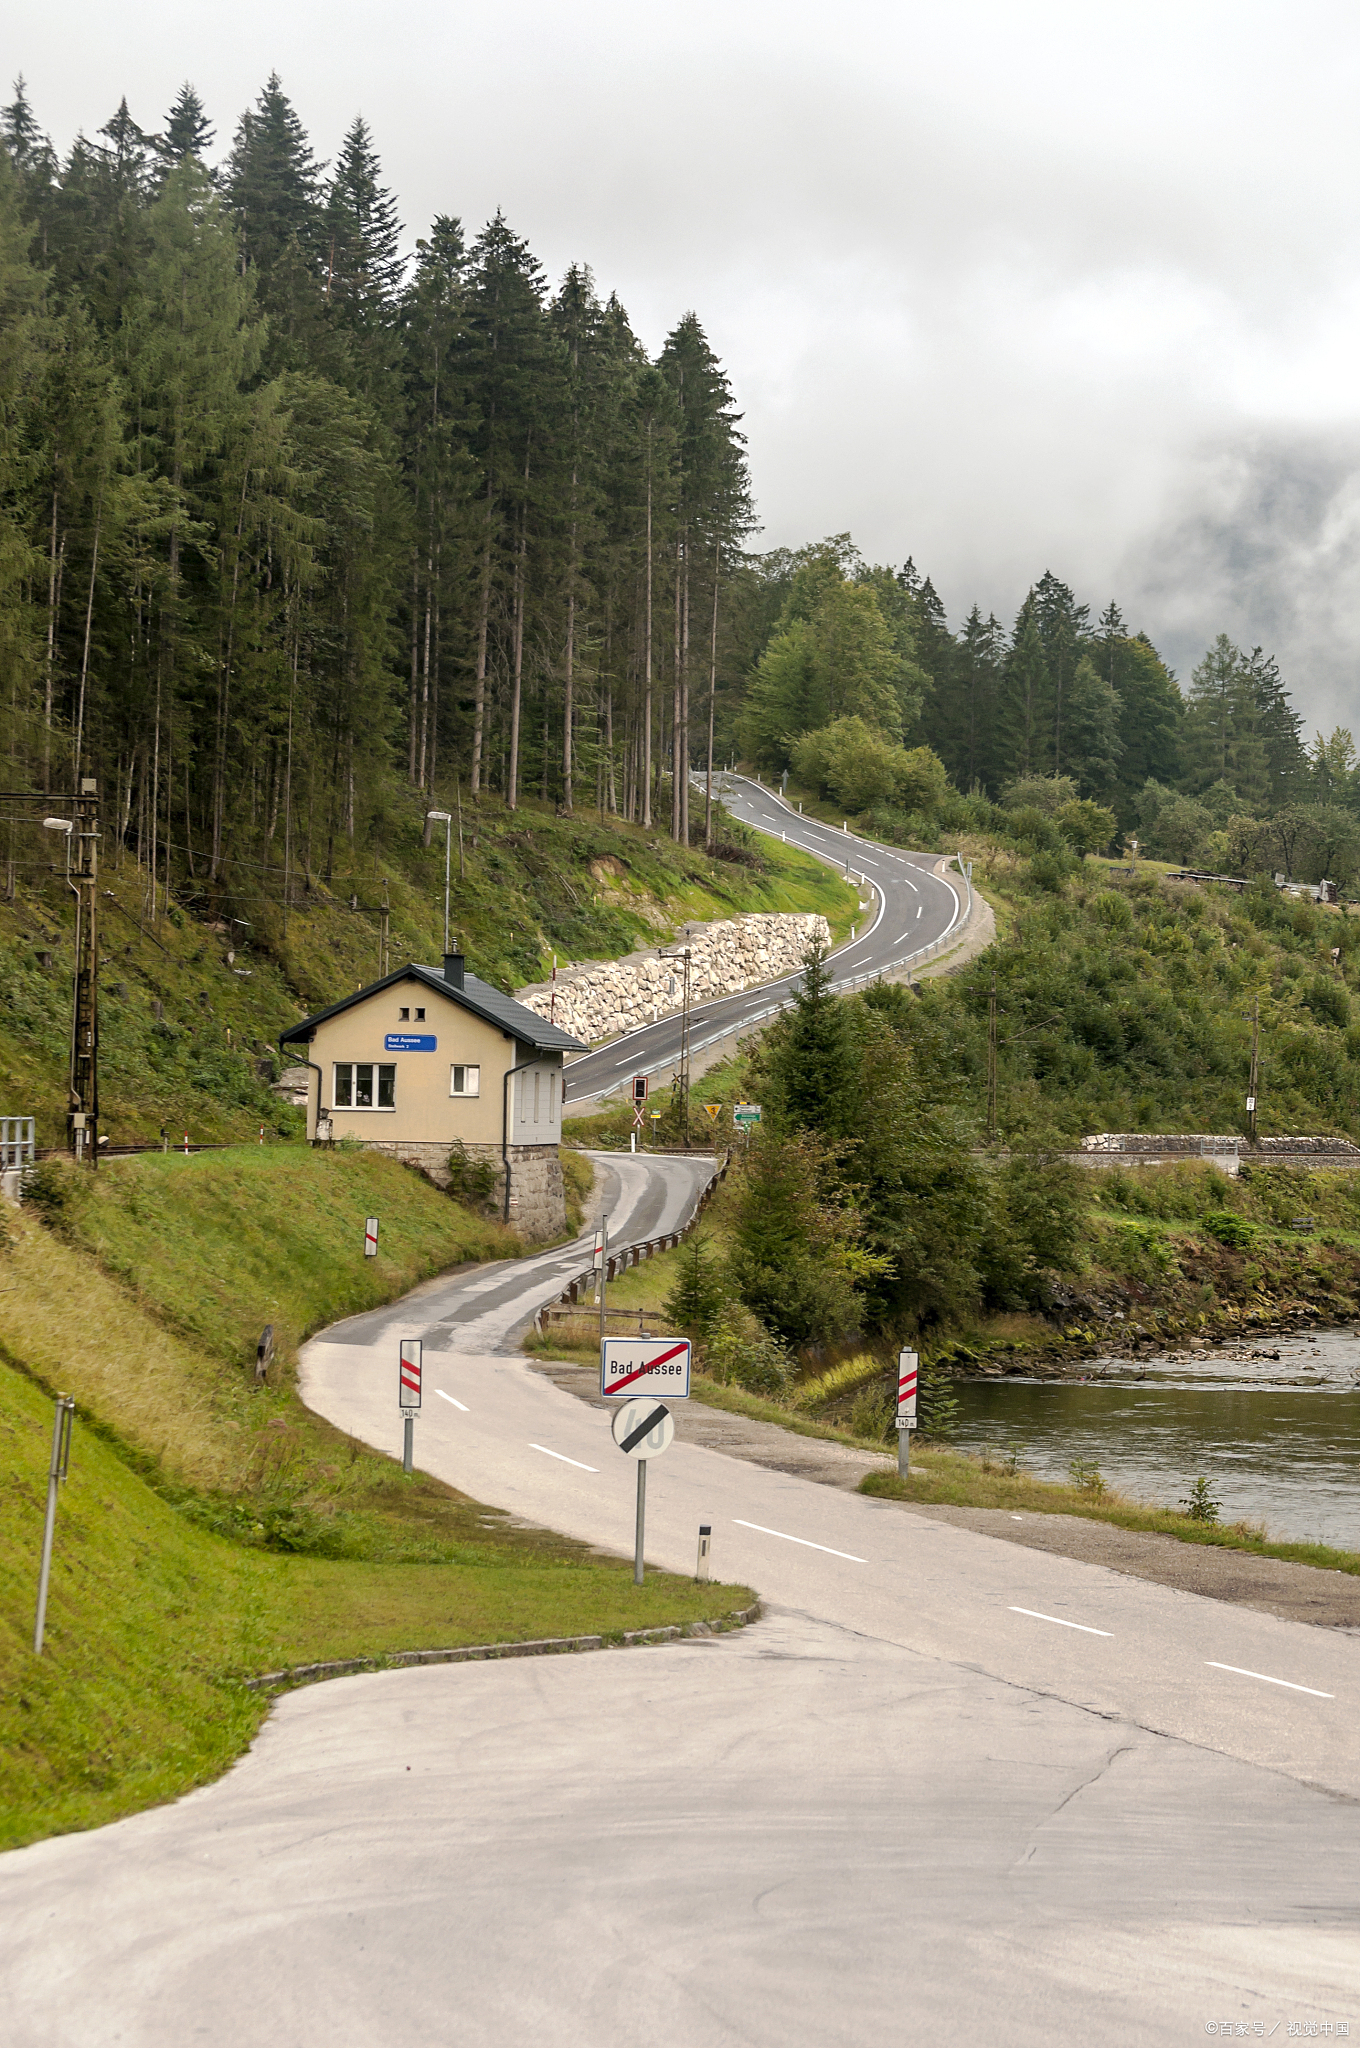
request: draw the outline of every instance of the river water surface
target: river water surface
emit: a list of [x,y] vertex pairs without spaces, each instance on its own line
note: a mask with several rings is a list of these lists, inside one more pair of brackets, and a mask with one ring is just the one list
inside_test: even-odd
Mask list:
[[1277,1539],[1318,1541],[1360,1551],[1360,1328],[1349,1326],[1304,1336],[1258,1339],[1200,1354],[1177,1353],[1148,1360],[1092,1360],[1089,1382],[1020,1380],[957,1383],[960,1406],[958,1448],[1004,1458],[1018,1445],[1020,1467],[1044,1479],[1068,1480],[1070,1460],[1094,1460],[1110,1485],[1149,1502],[1176,1507],[1202,1474],[1221,1503],[1222,1520],[1263,1521]]

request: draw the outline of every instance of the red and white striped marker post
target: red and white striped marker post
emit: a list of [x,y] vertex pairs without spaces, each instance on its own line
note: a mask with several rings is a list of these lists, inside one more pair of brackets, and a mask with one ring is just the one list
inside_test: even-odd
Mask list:
[[910,1434],[917,1426],[917,1408],[919,1357],[915,1351],[904,1349],[899,1355],[898,1368],[896,1428],[898,1432],[898,1472],[904,1478],[908,1475]]
[[378,1248],[378,1218],[369,1216],[365,1221],[364,1252],[365,1257],[376,1257]]
[[403,1416],[404,1429],[403,1470],[408,1476],[413,1470],[413,1423],[421,1405],[422,1367],[422,1339],[408,1339],[400,1341],[399,1371],[399,1406]]

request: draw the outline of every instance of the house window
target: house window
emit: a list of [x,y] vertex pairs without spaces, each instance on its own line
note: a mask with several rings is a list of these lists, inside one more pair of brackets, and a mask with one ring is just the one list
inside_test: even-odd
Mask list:
[[473,1097],[479,1096],[480,1088],[480,1065],[452,1065],[451,1070],[450,1096]]
[[399,1010],[399,1022],[410,1022],[410,1011],[409,1007],[401,1007]]
[[417,1007],[414,1014],[416,1022],[424,1022],[426,1019],[426,1009],[423,1007]]
[[334,1104],[336,1108],[369,1110],[373,1109],[386,1110],[395,1109],[395,1064],[385,1064],[337,1062],[334,1068]]

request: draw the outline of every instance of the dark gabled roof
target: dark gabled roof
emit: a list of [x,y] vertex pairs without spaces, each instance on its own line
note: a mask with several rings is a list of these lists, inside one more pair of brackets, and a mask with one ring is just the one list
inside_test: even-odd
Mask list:
[[466,971],[462,986],[449,982],[440,971],[411,962],[405,966],[308,1017],[279,1035],[281,1044],[309,1039],[319,1025],[374,995],[412,978],[537,1050],[575,1052],[587,1050],[584,1044],[493,986]]

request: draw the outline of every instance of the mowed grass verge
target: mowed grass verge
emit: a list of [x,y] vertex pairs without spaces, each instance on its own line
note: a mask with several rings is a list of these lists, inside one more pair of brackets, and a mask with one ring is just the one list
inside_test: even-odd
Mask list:
[[[245,1678],[313,1661],[487,1642],[605,1633],[722,1616],[752,1599],[747,1588],[702,1587],[655,1572],[637,1589],[630,1568],[546,1532],[512,1528],[501,1515],[348,1439],[302,1406],[294,1390],[294,1346],[321,1323],[395,1297],[420,1278],[466,1260],[517,1252],[516,1242],[393,1163],[368,1154],[262,1151],[122,1161],[37,1212],[10,1213],[0,1263],[0,1424],[11,1479],[0,1500],[0,1846],[103,1822],[211,1780],[243,1749],[268,1708]],[[52,1413],[58,1388],[78,1402],[70,1475],[60,1498],[45,1656],[36,1660],[31,1645]],[[270,1385],[253,1387],[254,1340],[272,1319],[282,1348]],[[365,1215],[380,1215],[380,1259],[362,1258]]]

